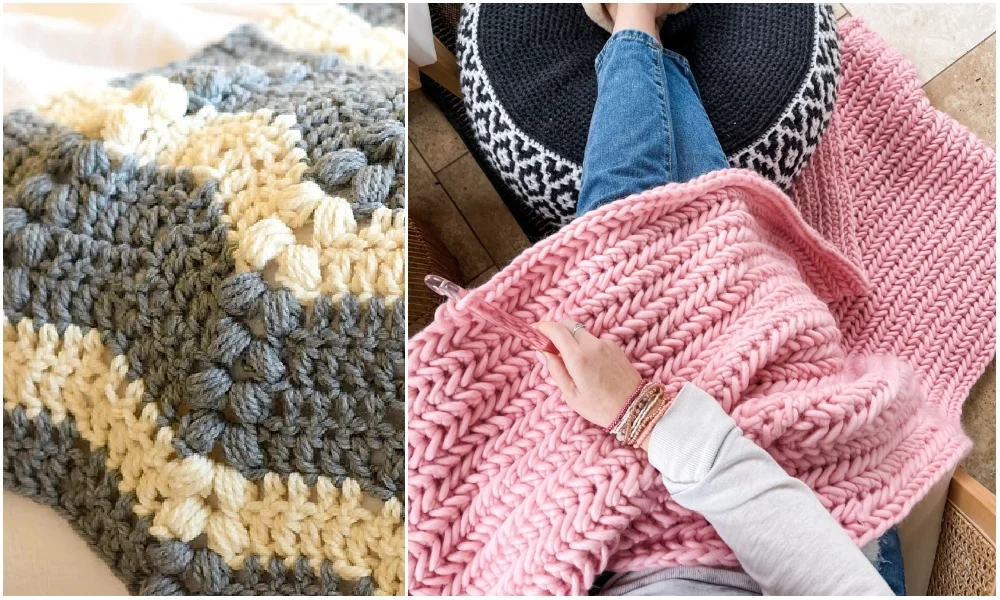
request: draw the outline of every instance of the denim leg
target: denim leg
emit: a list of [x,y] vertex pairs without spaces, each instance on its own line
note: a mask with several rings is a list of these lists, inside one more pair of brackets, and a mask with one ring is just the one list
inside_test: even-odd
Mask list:
[[642,31],[625,30],[612,35],[597,59],[598,96],[594,111],[584,158],[581,189],[577,209],[578,216],[606,203],[674,181],[687,181],[706,172],[729,166],[702,104],[694,79],[684,58],[663,48],[657,40]]
[[662,49],[659,43],[646,33],[633,30],[624,30],[611,36],[596,60],[598,92],[583,162],[581,190],[577,207],[578,216],[608,202],[661,185],[671,180],[675,155],[664,75]]
[[695,79],[685,58],[669,50],[664,49],[664,67],[668,84],[668,100],[673,127],[676,158],[675,178],[670,181],[684,182],[689,181],[711,171],[728,168],[729,164],[702,102]]
[[884,534],[878,541],[879,551],[874,565],[895,595],[900,596],[906,596],[905,575],[901,544],[897,529],[893,527]]

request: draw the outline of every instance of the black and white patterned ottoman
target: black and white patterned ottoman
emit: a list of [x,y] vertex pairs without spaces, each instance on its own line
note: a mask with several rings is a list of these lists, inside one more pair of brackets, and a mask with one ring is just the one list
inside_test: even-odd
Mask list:
[[[514,210],[529,237],[536,239],[550,233],[573,218],[579,190],[581,167],[597,90],[594,60],[610,35],[591,21],[580,4],[468,4],[463,7],[456,44],[465,104],[477,145],[508,188],[503,195],[525,205]],[[697,4],[680,14],[668,18],[660,34],[665,46],[688,58],[707,111],[731,165],[752,169],[785,189],[808,161],[831,117],[839,81],[840,54],[835,20],[830,4]]]

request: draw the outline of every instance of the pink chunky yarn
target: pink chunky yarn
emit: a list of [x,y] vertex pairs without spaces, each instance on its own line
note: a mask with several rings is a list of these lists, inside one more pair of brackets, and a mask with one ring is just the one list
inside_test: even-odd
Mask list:
[[[712,393],[751,438],[808,485],[859,544],[874,538],[897,521],[970,447],[957,423],[960,402],[990,355],[993,342],[995,158],[981,143],[920,102],[875,102],[886,88],[908,93],[912,74],[891,59],[894,53],[857,22],[841,27],[845,67],[835,131],[828,134],[793,197],[803,214],[825,237],[806,226],[792,204],[775,188],[748,172],[727,170],[637,195],[590,213],[529,250],[477,292],[529,321],[572,317],[622,346],[643,375],[677,389],[685,379]],[[630,570],[675,564],[733,565],[734,557],[703,518],[673,504],[642,452],[627,449],[568,410],[528,347],[459,313],[451,302],[438,310],[435,323],[411,339],[409,351],[409,441],[408,512],[411,592],[426,594],[582,594],[602,569]],[[857,353],[903,355],[915,369],[888,356],[856,357]],[[824,189],[825,181],[841,182],[834,190]]]
[[805,219],[865,271],[871,284],[867,292],[831,305],[851,353],[880,353],[897,355],[913,365],[930,402],[958,421],[962,402],[993,356],[996,343],[995,303],[996,281],[996,166],[994,150],[949,116],[931,107],[908,60],[871,31],[859,18],[841,21],[842,81],[832,122],[818,149],[796,183],[791,196]]

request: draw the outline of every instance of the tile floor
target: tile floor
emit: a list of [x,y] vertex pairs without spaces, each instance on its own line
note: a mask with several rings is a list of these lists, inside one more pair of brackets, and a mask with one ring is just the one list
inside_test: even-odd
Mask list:
[[[411,215],[431,225],[458,260],[467,287],[480,286],[530,244],[459,137],[436,106],[419,90],[410,93],[410,158],[409,203]],[[996,137],[996,6],[987,4],[948,5],[938,4],[903,5],[845,4],[834,4],[837,19],[854,16],[863,18],[872,28],[913,60],[931,103],[960,122],[995,147]],[[995,494],[996,486],[996,372],[994,363],[973,390],[964,410],[963,425],[976,444],[973,451],[962,466]]]
[[475,287],[486,281],[530,245],[525,235],[462,141],[441,112],[421,91],[409,93],[410,155],[408,188],[410,216],[427,224],[442,240],[458,261],[466,287]]

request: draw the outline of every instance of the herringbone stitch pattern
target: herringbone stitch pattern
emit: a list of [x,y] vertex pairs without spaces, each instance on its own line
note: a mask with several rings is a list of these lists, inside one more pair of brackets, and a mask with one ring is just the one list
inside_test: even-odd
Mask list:
[[[655,189],[589,213],[523,254],[477,292],[527,321],[573,317],[599,336],[617,341],[643,375],[676,390],[687,380],[710,392],[754,441],[765,447],[788,472],[811,485],[822,502],[860,545],[874,539],[900,520],[970,447],[957,422],[962,400],[992,354],[995,337],[995,153],[967,131],[928,105],[907,62],[857,20],[841,25],[843,79],[831,130],[788,200],[776,188],[744,170],[715,172],[692,182]],[[735,565],[735,558],[706,521],[672,502],[643,453],[622,447],[567,408],[528,347],[458,312],[450,302],[439,309],[434,323],[411,340],[409,351],[408,525],[410,582],[413,593],[583,593],[603,569],[630,570],[669,565]]]

